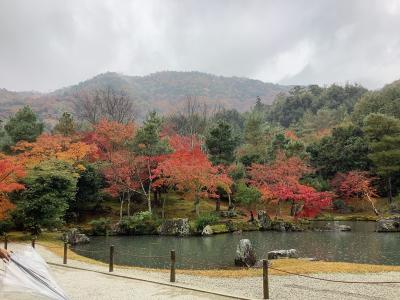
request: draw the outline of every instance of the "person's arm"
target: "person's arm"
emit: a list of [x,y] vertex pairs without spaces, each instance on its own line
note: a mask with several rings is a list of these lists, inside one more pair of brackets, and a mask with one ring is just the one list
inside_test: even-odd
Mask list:
[[8,262],[10,259],[10,252],[5,249],[1,248],[0,249],[0,260],[1,258],[4,262]]

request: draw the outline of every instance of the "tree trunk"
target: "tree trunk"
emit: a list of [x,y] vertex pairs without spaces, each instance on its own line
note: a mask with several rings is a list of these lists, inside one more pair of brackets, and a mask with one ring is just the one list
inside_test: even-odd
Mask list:
[[250,220],[248,221],[253,222],[254,220],[254,215],[252,210],[250,210]]
[[127,199],[128,202],[127,207],[127,214],[129,218],[130,215],[130,205],[131,199],[130,192],[128,192]]
[[122,220],[123,212],[124,195],[124,194],[123,192],[121,197],[120,195],[120,221]]
[[232,208],[232,204],[231,197],[230,193],[228,193],[228,206],[229,204],[228,209],[231,209]]
[[165,215],[165,206],[166,196],[166,192],[163,196],[162,209],[162,218],[164,221]]
[[375,206],[373,201],[367,193],[366,196],[371,205],[374,212],[378,217],[379,213]]
[[217,198],[216,201],[216,211],[219,212],[220,210],[220,205],[221,203],[220,198]]
[[393,199],[392,191],[391,176],[389,176],[388,179],[388,199],[389,203],[392,203]]

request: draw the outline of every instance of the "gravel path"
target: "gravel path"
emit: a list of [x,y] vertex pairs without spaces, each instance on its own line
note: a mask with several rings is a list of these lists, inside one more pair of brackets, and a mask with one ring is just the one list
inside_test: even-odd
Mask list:
[[[97,273],[72,269],[56,266],[51,266],[54,276],[72,299],[208,299],[230,299],[230,298],[182,289],[182,288],[113,277]],[[270,299],[400,299],[400,284],[382,284],[378,285],[333,283],[304,278],[296,276],[270,276]],[[177,273],[176,284],[182,286],[214,291],[240,297],[258,299],[262,299],[262,277],[245,277],[237,279],[231,278],[212,278],[201,276],[185,275]],[[389,272],[385,273],[363,274],[315,274],[316,276],[331,279],[349,281],[400,281],[400,272]],[[150,280],[167,284],[169,283],[169,274],[165,272],[149,271],[130,268],[121,268],[115,267],[115,274]],[[107,272],[107,267],[103,265],[95,265],[72,260],[68,260],[68,266]],[[63,259],[37,245],[37,249],[46,260],[54,263],[61,264]],[[15,249],[18,245],[10,245],[10,249]]]

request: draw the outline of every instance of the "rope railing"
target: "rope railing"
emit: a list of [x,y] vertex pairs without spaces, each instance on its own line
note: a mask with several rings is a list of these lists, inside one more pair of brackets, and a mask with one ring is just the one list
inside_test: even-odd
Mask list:
[[[99,250],[91,250],[71,247],[68,247],[68,243],[64,242],[64,246],[52,246],[40,243],[37,243],[35,238],[31,241],[34,248],[36,244],[46,248],[57,248],[59,249],[64,248],[63,260],[63,264],[67,265],[67,257],[68,249],[76,252],[95,253],[101,253],[105,254],[109,253],[109,272],[114,272],[114,265],[115,255],[124,255],[128,257],[146,259],[162,259],[165,267],[169,262],[170,272],[170,282],[175,282],[176,278],[176,265],[180,265],[183,263],[190,266],[191,265],[193,270],[196,265],[201,267],[199,271],[204,270],[215,269],[215,266],[208,264],[206,261],[198,260],[181,256],[176,257],[175,251],[171,250],[169,256],[165,255],[149,255],[135,254],[129,251],[125,251],[120,249],[115,249],[114,245],[110,245],[109,252],[105,249]],[[319,281],[335,283],[350,284],[364,284],[368,285],[391,284],[400,284],[400,281],[349,281],[325,278],[281,269],[274,267],[268,265],[268,260],[263,258],[263,268],[263,299],[269,299],[269,270],[272,270],[286,274]],[[10,241],[6,236],[4,239],[4,247],[6,250]]]

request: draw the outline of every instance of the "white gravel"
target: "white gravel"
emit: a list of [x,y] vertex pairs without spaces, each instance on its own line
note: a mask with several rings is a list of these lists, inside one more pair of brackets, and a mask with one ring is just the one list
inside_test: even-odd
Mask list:
[[[93,299],[229,299],[229,298],[152,283],[113,277],[97,273],[71,269],[55,266],[50,266],[58,282],[65,290],[71,299],[82,299],[86,300]],[[270,299],[396,299],[400,299],[399,284],[383,284],[377,285],[333,283],[293,276],[270,276]],[[176,280],[177,285],[185,286],[243,297],[258,299],[262,299],[262,277],[245,277],[237,279],[229,278],[211,278],[203,276],[182,275],[178,273]],[[331,279],[347,281],[400,281],[400,272],[388,272],[384,273],[364,274],[315,274],[316,276]],[[169,284],[169,274],[165,272],[149,271],[130,268],[120,268],[116,265],[114,274],[123,275],[165,283]],[[72,260],[68,260],[68,265],[88,269],[106,272],[109,270],[106,265],[95,265]],[[62,258],[37,245],[37,249],[47,261],[62,264]],[[19,246],[10,244],[10,250]]]

